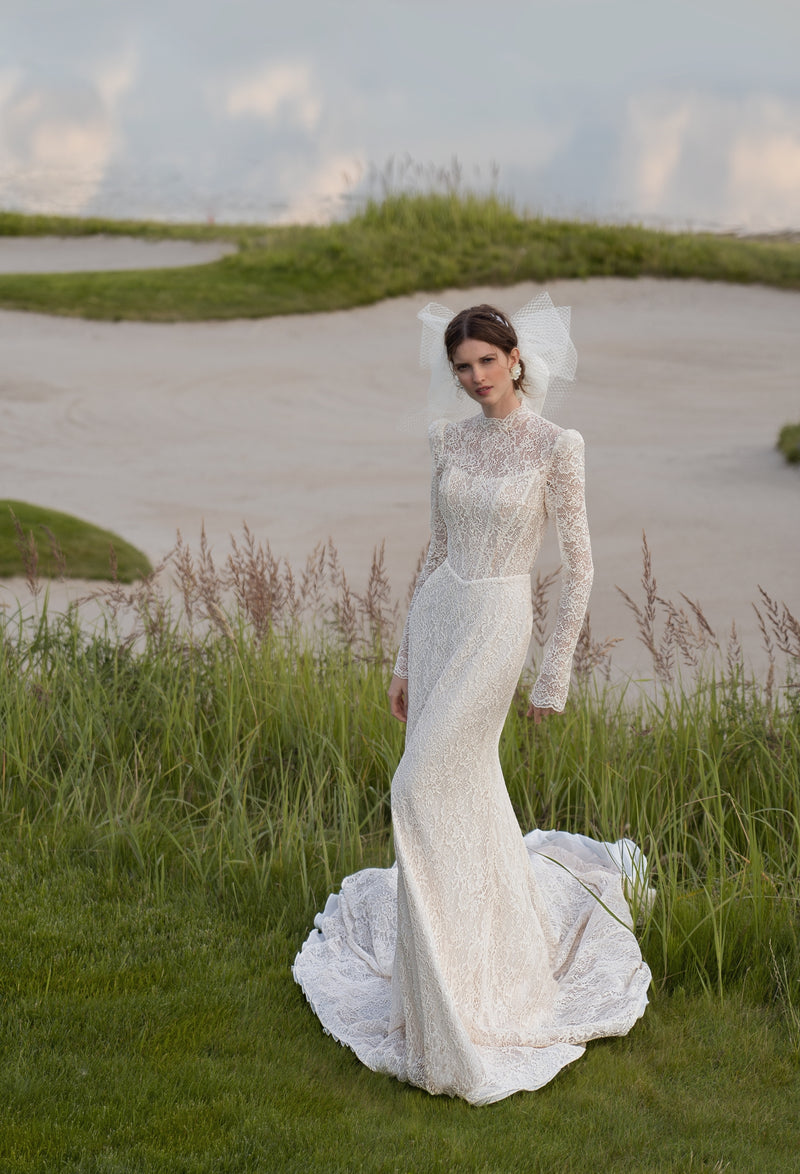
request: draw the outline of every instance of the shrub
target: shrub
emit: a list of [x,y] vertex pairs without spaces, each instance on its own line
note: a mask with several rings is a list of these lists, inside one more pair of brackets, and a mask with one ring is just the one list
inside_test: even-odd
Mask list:
[[787,424],[780,431],[776,447],[784,456],[788,463],[800,463],[800,423],[795,424]]

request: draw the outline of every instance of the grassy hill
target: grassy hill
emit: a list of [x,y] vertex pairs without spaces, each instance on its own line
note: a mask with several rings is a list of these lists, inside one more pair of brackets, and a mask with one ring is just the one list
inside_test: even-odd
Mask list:
[[100,319],[170,321],[256,317],[342,309],[421,291],[595,276],[685,278],[800,288],[800,243],[791,239],[745,239],[706,233],[674,233],[638,227],[527,217],[501,198],[456,194],[390,195],[347,220],[326,226],[211,226],[0,214],[0,235],[131,235],[145,238],[222,239],[237,242],[238,252],[210,264],[174,269],[62,274],[0,275],[0,307]]

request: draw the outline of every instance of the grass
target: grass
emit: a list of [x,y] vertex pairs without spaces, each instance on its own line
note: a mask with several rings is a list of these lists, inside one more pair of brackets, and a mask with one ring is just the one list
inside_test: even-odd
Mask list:
[[800,423],[796,424],[787,424],[780,431],[776,447],[783,455],[788,463],[793,464],[800,463]]
[[150,240],[181,239],[200,241],[223,240],[236,242],[261,229],[256,226],[237,226],[210,224],[174,223],[150,220],[114,219],[95,217],[76,217],[42,214],[29,214],[11,211],[0,211],[0,236],[21,237],[55,236],[60,237],[78,237],[98,235],[131,237]]
[[[353,869],[392,861],[389,788],[403,732],[388,716],[385,699],[396,610],[378,550],[364,592],[353,592],[332,547],[319,548],[296,573],[246,532],[222,565],[179,542],[169,567],[181,591],[181,612],[171,610],[155,578],[105,591],[105,628],[83,629],[78,614],[0,617],[0,897],[2,901],[0,1093],[4,1107],[0,1168],[11,1171],[247,1171],[251,1170],[486,1171],[594,1169],[600,1152],[609,1171],[792,1170],[796,1163],[796,1106],[800,1083],[800,709],[795,681],[800,655],[800,624],[766,594],[757,603],[773,666],[766,683],[746,679],[736,649],[699,644],[699,618],[664,601],[659,619],[648,551],[638,609],[657,680],[651,692],[625,696],[602,682],[613,649],[584,632],[569,710],[538,728],[525,720],[522,694],[509,714],[501,748],[502,765],[521,825],[558,826],[610,839],[628,833],[648,851],[658,900],[638,931],[654,977],[651,1008],[628,1037],[595,1043],[549,1087],[479,1111],[372,1074],[323,1034],[288,975],[291,959],[328,893]],[[681,686],[674,663],[704,653]],[[547,592],[539,586],[535,620],[546,628]]]
[[101,319],[167,321],[243,318],[343,309],[420,291],[567,278],[651,276],[772,285],[788,289],[800,289],[800,243],[790,240],[748,240],[711,234],[663,232],[636,226],[619,226],[521,216],[510,203],[499,198],[454,192],[426,195],[390,194],[345,221],[325,226],[227,227],[36,217],[7,213],[0,216],[0,234],[120,232],[133,235],[235,240],[240,251],[216,262],[190,268],[123,272],[0,276],[0,307]]
[[32,579],[37,576],[105,580],[114,575],[122,582],[130,582],[152,572],[152,565],[143,553],[112,532],[60,511],[15,500],[0,500],[0,577],[26,575]]
[[221,900],[197,884],[150,885],[121,865],[113,874],[80,848],[55,853],[45,837],[5,835],[0,856],[0,883],[4,900],[0,1077],[0,1167],[11,1174],[52,1174],[56,1171],[154,1172],[324,1172],[579,1171],[602,1168],[611,1172],[733,1170],[740,1174],[796,1169],[796,1115],[800,1068],[776,1010],[730,1000],[657,994],[645,1017],[626,1039],[596,1042],[549,1087],[482,1109],[426,1094],[365,1070],[351,1054],[323,1035],[288,971],[304,923],[296,902],[276,900],[272,911]]

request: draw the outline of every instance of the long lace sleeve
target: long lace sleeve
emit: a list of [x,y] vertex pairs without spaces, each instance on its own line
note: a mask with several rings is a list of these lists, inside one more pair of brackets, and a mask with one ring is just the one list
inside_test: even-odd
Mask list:
[[558,438],[554,447],[550,472],[546,483],[545,500],[548,515],[555,520],[562,562],[562,581],[555,627],[544,651],[541,668],[531,695],[532,704],[541,707],[551,707],[559,712],[563,711],[568,693],[572,659],[586,612],[593,576],[593,567],[585,503],[584,458],[584,444],[581,435],[573,430],[566,430]]
[[[431,424],[428,433],[432,459],[431,492],[431,518],[430,522],[431,536],[426,558],[417,579],[408,614],[410,615],[422,586],[431,573],[443,562],[447,554],[447,532],[438,501],[438,489],[442,460],[443,433],[447,422],[440,420]],[[408,674],[408,632],[409,622],[407,617],[394,671],[395,675],[407,680]]]

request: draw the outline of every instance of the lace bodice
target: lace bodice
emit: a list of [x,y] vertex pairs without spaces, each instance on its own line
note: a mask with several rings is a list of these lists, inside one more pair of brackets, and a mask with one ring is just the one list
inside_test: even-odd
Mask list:
[[[429,430],[432,459],[430,546],[412,598],[410,612],[426,579],[446,558],[454,572],[464,580],[494,579],[530,573],[539,550],[549,517],[555,520],[562,562],[562,581],[555,626],[545,649],[540,670],[531,695],[534,704],[562,711],[566,702],[572,658],[587,607],[593,571],[585,506],[583,440],[578,432],[559,428],[523,405],[502,419],[487,418],[482,413],[455,424],[437,420]],[[408,621],[394,670],[398,676],[408,677]]]

